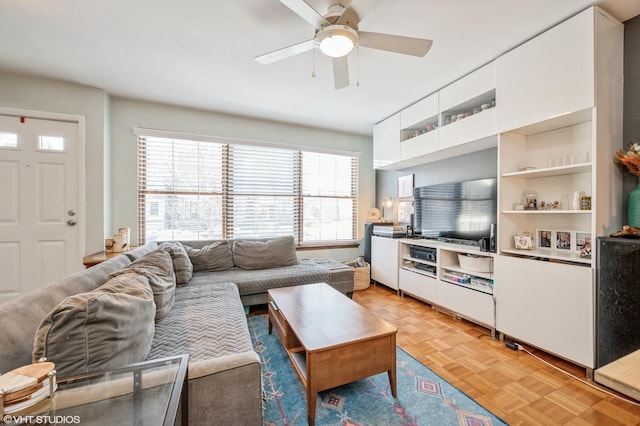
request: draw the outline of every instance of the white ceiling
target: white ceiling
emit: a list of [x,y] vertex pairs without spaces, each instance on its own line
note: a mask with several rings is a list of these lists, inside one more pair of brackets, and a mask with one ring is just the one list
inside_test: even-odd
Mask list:
[[[252,60],[255,56],[313,38],[314,28],[277,0],[2,0],[0,4],[0,69],[75,82],[104,89],[110,94],[362,134],[371,134],[373,124],[482,65],[511,48],[593,4],[598,4],[622,22],[640,13],[640,0],[483,0],[384,0],[359,23],[362,30],[433,39],[433,47],[424,59],[363,48],[349,56],[351,87],[334,91],[330,60],[317,51],[315,55],[316,78],[312,78],[313,54],[309,52],[269,65],[262,65]],[[335,0],[308,0],[309,4],[322,14]]]

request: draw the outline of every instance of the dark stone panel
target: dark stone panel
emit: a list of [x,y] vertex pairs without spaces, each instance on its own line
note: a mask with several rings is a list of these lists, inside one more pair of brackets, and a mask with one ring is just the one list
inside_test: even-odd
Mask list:
[[635,239],[600,237],[598,241],[596,269],[596,368],[603,366],[640,348],[640,239]]

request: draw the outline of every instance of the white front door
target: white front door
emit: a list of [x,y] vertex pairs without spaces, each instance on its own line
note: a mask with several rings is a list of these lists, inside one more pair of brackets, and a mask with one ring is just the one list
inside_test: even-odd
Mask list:
[[4,302],[82,268],[81,215],[79,172],[81,157],[80,141],[84,139],[79,130],[85,128],[76,121],[36,118],[32,116],[6,115],[0,113],[0,303]]

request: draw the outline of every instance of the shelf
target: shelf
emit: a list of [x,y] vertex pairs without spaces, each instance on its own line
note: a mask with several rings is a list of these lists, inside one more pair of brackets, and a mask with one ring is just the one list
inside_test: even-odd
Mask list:
[[438,265],[434,262],[429,261],[409,256],[403,256],[403,260],[405,260],[420,263],[432,266],[436,266]]
[[420,136],[424,134],[430,133],[439,128],[439,118],[437,114],[420,122],[407,127],[401,129],[402,135],[401,142],[407,141]]
[[443,266],[440,268],[456,272],[458,272],[477,277],[488,279],[492,279],[492,273],[490,272],[478,272],[463,268],[458,265],[452,265],[448,266]]
[[592,210],[563,210],[554,209],[550,210],[504,210],[500,212],[503,214],[588,214],[592,213]]
[[511,249],[503,249],[502,252],[527,257],[537,257],[583,264],[587,265],[591,265],[592,259],[580,257],[578,253],[570,252],[566,253],[557,251],[553,251],[542,249],[525,250]]
[[503,172],[502,177],[529,178],[533,178],[557,176],[591,172],[592,164],[591,162],[584,162],[586,163],[575,164],[563,166],[535,169],[504,173]]
[[303,383],[306,388],[307,384],[306,357],[306,351],[301,351],[295,352],[289,351],[289,356],[292,361],[297,372],[303,382]]
[[[586,122],[592,121],[593,117],[592,109],[590,107],[576,112],[561,114],[541,122],[514,129],[507,130],[508,133],[518,134],[525,136],[534,135],[561,128],[567,127]],[[517,102],[521,103],[521,99]]]
[[473,290],[490,295],[494,295],[492,289],[489,289],[485,287],[476,286],[471,284],[462,283],[450,281],[446,279],[441,279],[441,282],[444,282],[449,284],[458,286],[466,288]]
[[414,267],[403,265],[401,268],[405,270],[420,274],[428,277],[436,279],[436,275],[427,271],[422,270]]
[[[449,126],[454,125],[468,118],[476,116],[495,107],[489,107],[474,113],[472,111],[475,105],[476,104],[472,102],[468,102],[467,104],[461,106],[455,110],[446,111],[442,113],[443,117],[448,116],[451,121],[447,123],[444,123],[445,118],[443,118],[442,128]],[[457,118],[458,114],[459,115],[464,115],[465,113],[469,113],[472,115],[467,115],[461,118]],[[456,117],[455,121],[452,120],[454,116]],[[468,110],[471,109],[471,111]]]

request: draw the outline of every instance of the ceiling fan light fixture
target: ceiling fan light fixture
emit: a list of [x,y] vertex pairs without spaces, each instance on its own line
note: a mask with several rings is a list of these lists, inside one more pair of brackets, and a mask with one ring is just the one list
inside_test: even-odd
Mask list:
[[348,26],[338,25],[331,25],[324,28],[318,32],[316,37],[320,45],[321,51],[326,55],[332,57],[341,57],[347,55],[357,45],[358,39],[357,32]]

